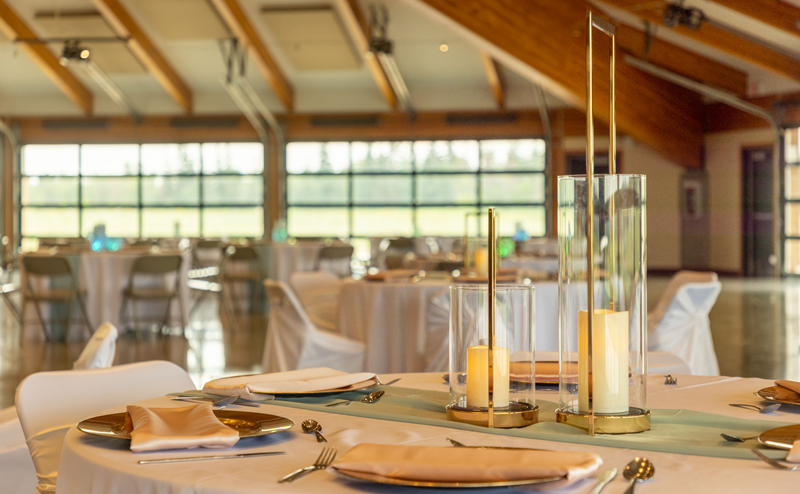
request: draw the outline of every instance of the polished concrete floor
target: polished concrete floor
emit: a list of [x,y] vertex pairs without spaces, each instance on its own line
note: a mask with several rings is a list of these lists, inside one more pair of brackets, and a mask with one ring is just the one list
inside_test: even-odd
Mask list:
[[[723,279],[721,293],[711,315],[712,333],[722,375],[734,376],[800,379],[800,279],[773,280]],[[200,385],[210,379],[224,375],[256,372],[260,369],[266,324],[261,317],[238,316],[238,332],[232,332],[221,324],[215,300],[208,298],[193,317],[185,337],[178,335],[161,336],[147,333],[140,340],[132,333],[123,333],[117,343],[116,364],[156,359],[170,360],[187,369],[196,384]],[[83,347],[83,343],[47,343],[21,337],[19,328],[3,304],[0,308],[0,408],[12,405],[16,386],[25,376],[38,371],[69,369]],[[669,279],[651,277],[648,282],[648,300],[650,309],[657,303]],[[41,331],[37,326],[31,325],[25,327],[26,332]]]

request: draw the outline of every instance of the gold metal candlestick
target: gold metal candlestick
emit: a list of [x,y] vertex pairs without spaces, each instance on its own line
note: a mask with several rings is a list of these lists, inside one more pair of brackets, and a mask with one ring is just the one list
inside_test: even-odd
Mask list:
[[[618,324],[620,314],[629,315],[630,305],[621,310],[618,300],[621,295],[618,286],[620,275],[617,257],[620,247],[617,243],[617,217],[616,193],[611,193],[607,203],[602,203],[601,214],[608,214],[607,223],[602,220],[597,233],[595,222],[595,180],[599,180],[604,193],[609,194],[609,187],[617,189],[621,187],[616,168],[615,81],[615,27],[603,19],[595,17],[588,11],[586,21],[586,121],[587,133],[585,186],[586,190],[585,212],[586,216],[586,277],[588,305],[583,356],[588,375],[583,385],[589,388],[585,395],[585,409],[578,410],[572,405],[566,406],[562,396],[562,406],[556,411],[557,421],[586,429],[591,436],[600,433],[623,433],[647,431],[650,427],[650,411],[644,408],[629,407],[626,412],[596,413],[595,401],[598,397],[592,397],[594,367],[600,359],[608,367],[608,358],[627,359],[627,347],[624,355],[618,355],[619,349],[606,347],[612,336],[611,326]],[[593,50],[592,35],[595,28],[610,37],[609,112],[609,175],[596,179],[594,171],[593,78]],[[605,280],[603,286],[609,309],[595,311],[595,306],[600,306],[595,299],[596,278],[595,265],[595,236],[602,228],[608,239],[608,245],[600,253],[609,257],[601,275]],[[565,378],[562,360],[560,386],[568,390],[570,386],[581,385],[579,375],[577,383],[571,383]],[[597,342],[606,354],[593,356],[596,337],[600,338]],[[559,236],[572,241],[573,232],[559,232]],[[643,198],[643,190],[641,196],[631,195],[628,202],[633,203]],[[633,212],[634,207],[620,199],[623,208]],[[600,334],[596,334],[596,315],[600,321]],[[564,228],[574,226],[567,222],[565,217]],[[637,335],[638,339],[646,338],[646,329],[644,335]],[[559,192],[559,209],[561,206],[561,196]],[[621,312],[615,313],[615,305]],[[565,330],[562,326],[562,341]],[[565,187],[570,180],[564,180]],[[562,186],[559,178],[559,191]]]

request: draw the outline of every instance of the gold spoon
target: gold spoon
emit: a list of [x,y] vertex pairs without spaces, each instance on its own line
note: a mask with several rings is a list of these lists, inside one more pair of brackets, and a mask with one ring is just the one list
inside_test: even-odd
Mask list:
[[321,434],[322,426],[318,422],[312,419],[308,419],[303,421],[301,425],[302,429],[305,433],[315,433],[318,443],[327,442],[326,438]]

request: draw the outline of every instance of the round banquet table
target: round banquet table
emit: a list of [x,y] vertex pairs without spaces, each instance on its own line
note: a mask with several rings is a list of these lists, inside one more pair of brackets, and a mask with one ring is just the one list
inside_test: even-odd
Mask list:
[[[84,435],[73,426],[66,435],[59,468],[56,494],[127,494],[150,493],[200,494],[313,493],[401,493],[424,492],[413,489],[343,481],[326,472],[315,472],[291,484],[278,484],[277,480],[290,472],[313,463],[324,445],[318,444],[312,435],[301,433],[299,423],[310,416],[322,423],[329,446],[338,446],[340,456],[354,445],[362,443],[449,446],[445,438],[452,438],[469,445],[496,445],[566,451],[589,451],[599,455],[604,463],[600,471],[615,467],[620,470],[636,456],[644,456],[639,450],[521,438],[434,426],[405,423],[300,409],[270,404],[259,406],[262,412],[289,418],[296,424],[291,430],[265,437],[245,439],[229,450],[177,450],[134,454],[128,450],[128,441]],[[767,487],[774,492],[796,492],[798,473],[777,470],[755,459],[732,459],[646,451],[646,455],[656,466],[657,474],[652,481],[636,490],[648,494],[683,492],[763,492]],[[789,410],[767,415],[728,406],[732,402],[759,403],[752,391],[771,385],[771,381],[759,379],[699,376],[678,376],[678,386],[665,386],[661,374],[648,377],[648,406],[652,409],[689,409],[760,421],[786,422],[798,417],[800,410]],[[284,450],[285,455],[213,461],[142,465],[136,461],[147,459],[241,453]],[[397,377],[403,378],[394,387],[448,391],[439,374],[381,375],[384,382]],[[595,485],[594,479],[585,479],[560,492],[571,494],[585,494]],[[620,493],[626,488],[627,482],[620,473],[607,488],[607,492]],[[539,399],[557,401],[557,391],[536,391]],[[151,405],[181,406],[163,397],[144,402]],[[523,492],[511,488],[478,492],[509,493]],[[124,411],[123,406],[112,411]]]
[[[447,352],[449,333],[449,286],[453,283],[439,280],[426,280],[415,283],[406,280],[390,282],[358,281],[344,284],[341,291],[338,330],[344,336],[366,344],[365,368],[377,373],[423,372],[446,371],[448,360]],[[535,282],[535,314],[537,351],[558,351],[558,282]]]
[[294,244],[284,243],[275,243],[263,246],[267,261],[267,272],[270,279],[281,281],[288,284],[292,273],[299,272],[314,271],[323,245],[318,242],[298,242]]
[[[108,251],[100,252],[89,251],[71,252],[62,252],[58,254],[68,259],[75,275],[77,271],[79,288],[86,291],[85,298],[86,308],[93,330],[104,322],[108,322],[119,328],[123,291],[128,285],[132,266],[135,259],[143,255],[165,255],[180,254],[182,258],[179,283],[179,295],[183,302],[183,319],[188,324],[189,295],[187,286],[188,272],[191,266],[191,255],[190,251],[166,250],[152,251],[148,249],[131,248],[112,252]],[[165,308],[164,301],[136,301],[140,322],[154,322],[162,320]],[[136,287],[163,287],[172,288],[176,285],[174,275],[166,276],[153,276],[137,275]],[[23,320],[26,326],[41,326],[32,304],[24,305]],[[173,300],[169,322],[173,325],[180,324],[180,304]],[[72,337],[80,336],[80,323],[73,322]],[[42,331],[27,331],[28,338],[36,337],[43,338]],[[76,306],[73,310],[74,321],[81,320],[80,312]],[[132,311],[125,314],[126,322],[133,323]],[[24,266],[21,270],[21,286],[25,286]],[[49,253],[27,253],[25,256],[51,255]],[[48,303],[42,303],[43,310],[48,310]],[[48,320],[48,326],[53,326]]]

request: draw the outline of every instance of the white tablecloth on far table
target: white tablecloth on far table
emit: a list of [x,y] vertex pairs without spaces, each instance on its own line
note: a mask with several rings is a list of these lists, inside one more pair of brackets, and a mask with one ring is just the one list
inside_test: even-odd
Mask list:
[[[187,285],[187,273],[191,266],[191,254],[187,251],[161,251],[149,253],[137,250],[133,251],[65,253],[64,257],[79,257],[80,272],[79,286],[86,291],[86,307],[93,330],[106,321],[120,328],[120,312],[123,296],[123,291],[128,285],[131,270],[134,260],[143,255],[163,255],[180,254],[183,259],[181,266],[179,290],[183,300],[184,320],[188,323],[189,295]],[[163,317],[165,309],[165,301],[139,301],[137,308],[140,320],[144,323],[160,321]],[[149,278],[144,275],[137,275],[137,286],[157,286],[162,285],[170,288],[174,287],[174,276],[161,276]],[[39,325],[33,306],[29,303],[22,317],[26,324]],[[179,304],[174,300],[171,309],[171,324],[178,325],[180,320]],[[127,322],[133,323],[132,312],[127,312],[125,318]],[[74,317],[81,317],[77,304],[73,309]],[[28,331],[28,335],[43,336],[41,331]],[[73,335],[77,335],[81,332],[73,330]],[[23,273],[23,288],[25,282]],[[127,310],[131,311],[130,304]]]
[[[610,493],[621,493],[628,485],[621,473],[624,466],[636,456],[645,456],[655,464],[657,473],[653,480],[637,487],[637,491],[646,494],[754,492],[797,492],[798,472],[778,471],[758,460],[714,458],[518,438],[455,429],[317,412],[312,415],[323,425],[328,444],[318,444],[312,435],[302,433],[299,425],[312,412],[276,405],[260,405],[262,412],[290,418],[296,425],[291,430],[274,435],[242,440],[231,450],[217,451],[186,450],[132,454],[127,441],[87,436],[73,427],[67,434],[60,462],[57,494],[131,494],[148,493],[225,494],[288,493],[298,494],[385,493],[389,494],[423,492],[413,489],[343,481],[326,472],[315,472],[292,484],[278,484],[277,480],[286,474],[313,463],[324,446],[338,446],[340,455],[359,443],[448,446],[447,437],[470,445],[496,445],[566,451],[588,451],[598,454],[604,462],[601,471],[616,467],[620,473],[605,490]],[[758,403],[754,391],[773,384],[768,380],[718,377],[678,376],[678,386],[665,386],[660,374],[648,378],[648,406],[652,408],[687,409],[765,421],[784,422],[800,419],[800,411],[789,410],[767,415],[728,406],[729,403]],[[138,465],[137,460],[145,459],[253,452],[284,451],[285,455],[231,460],[151,465]],[[431,390],[448,391],[439,374],[407,374],[399,376],[380,376],[385,381],[402,376],[396,386]],[[585,494],[596,484],[594,479],[586,479],[558,492]],[[539,399],[557,401],[557,391],[536,391]],[[182,406],[166,398],[157,398],[147,403],[162,406]],[[519,493],[526,491],[503,489],[480,492]]]
[[514,268],[552,274],[558,274],[558,257],[542,257],[526,256],[524,257],[508,257],[502,259],[502,268]]
[[[431,303],[438,297],[446,296],[449,291],[450,282],[427,280],[419,283],[405,282],[361,282],[345,283],[341,292],[338,330],[344,336],[365,343],[366,347],[365,368],[375,372],[423,372],[443,371],[447,369],[448,323],[449,305],[446,298],[442,299],[444,303],[431,309]],[[544,351],[558,351],[558,282],[539,282],[534,283],[536,306],[536,333],[537,349]],[[437,312],[431,315],[430,310]]]

